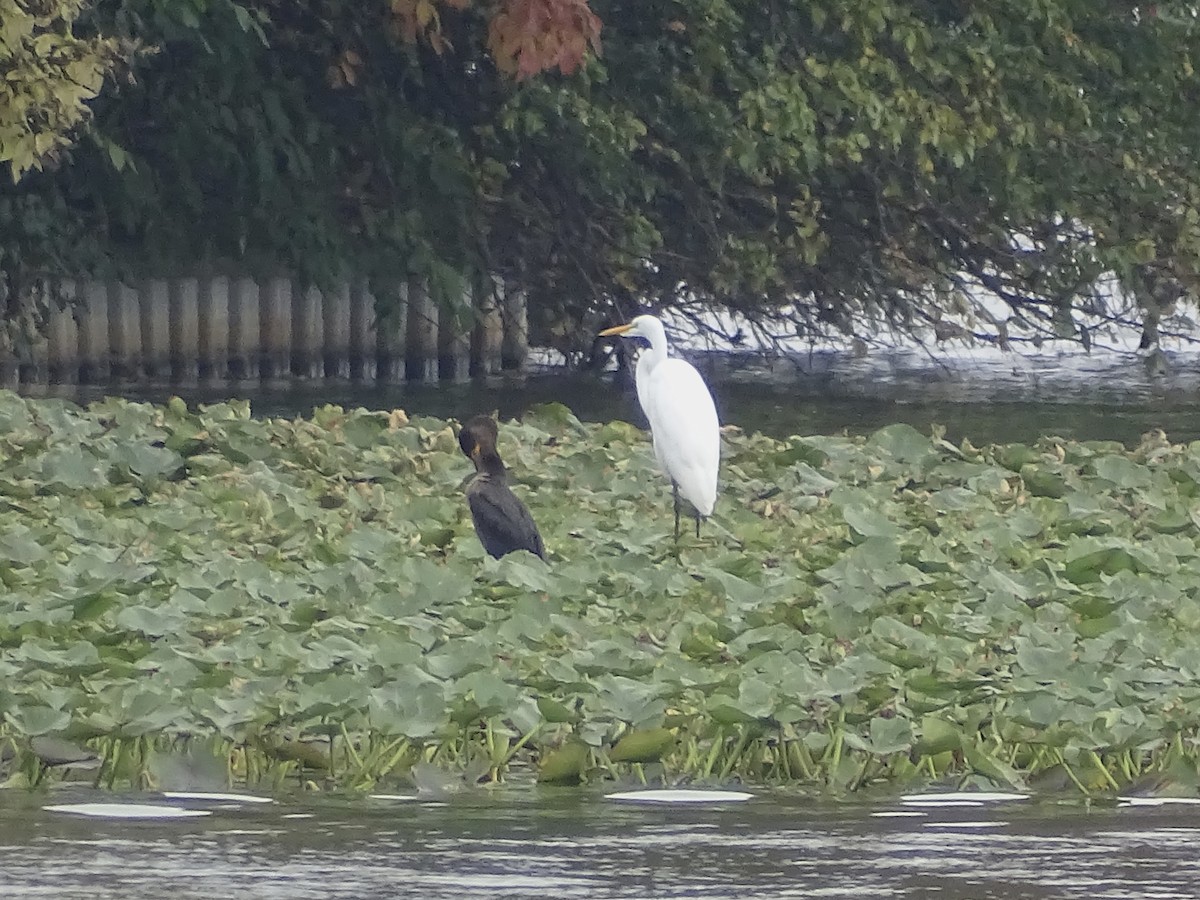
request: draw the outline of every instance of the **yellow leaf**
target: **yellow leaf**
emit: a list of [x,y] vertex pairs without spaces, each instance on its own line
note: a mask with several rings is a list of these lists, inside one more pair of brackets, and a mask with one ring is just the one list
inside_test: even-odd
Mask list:
[[437,12],[430,0],[417,0],[415,8],[415,16],[418,26],[424,29],[429,27],[437,18]]

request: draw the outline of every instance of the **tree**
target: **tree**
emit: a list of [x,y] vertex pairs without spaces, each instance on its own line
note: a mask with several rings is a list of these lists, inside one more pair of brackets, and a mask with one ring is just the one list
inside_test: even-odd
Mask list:
[[0,163],[7,164],[15,182],[29,170],[43,168],[72,143],[89,116],[88,102],[98,96],[105,78],[130,61],[134,47],[107,36],[76,36],[74,26],[88,0],[0,0]]
[[[488,19],[486,46],[498,70],[520,80],[553,69],[569,76],[578,69],[590,51],[599,52],[601,22],[584,0],[507,0],[492,6]],[[473,0],[392,0],[393,26],[405,42],[412,44],[424,39],[438,54],[452,49],[442,29],[438,5],[458,12],[469,8]]]
[[[8,52],[10,104],[0,112],[0,147],[18,175],[60,158],[65,164],[0,190],[0,318],[9,323],[10,339],[42,321],[47,274],[110,276],[215,263],[259,270],[293,269],[303,277],[321,281],[353,270],[395,282],[411,273],[428,278],[443,297],[460,296],[480,230],[477,174],[458,134],[431,98],[467,65],[484,67],[510,84],[544,69],[571,71],[598,42],[599,23],[582,0],[505,0],[497,4],[456,0],[291,3],[278,0],[98,0],[49,0],[36,8],[26,0],[0,0],[0,51]],[[129,62],[139,79],[96,98],[103,76]],[[438,8],[452,12],[456,22],[443,29]]]
[[[138,51],[136,43],[94,33],[77,34],[77,21],[90,5],[88,0],[0,0],[0,164],[8,169],[14,187],[0,194],[0,346],[25,343],[44,326],[48,306],[43,273],[54,270],[59,262],[69,269],[82,266],[78,220],[57,191],[29,192],[20,183],[29,173],[55,166],[88,126],[92,113],[88,104],[98,95],[106,79],[128,68]],[[114,159],[120,159],[120,148],[105,144]]]
[[1173,299],[1197,294],[1200,120],[1193,115],[1200,51],[1196,12],[1187,4],[1158,4],[1153,14],[1135,4],[1078,2],[958,4],[893,0],[752,3],[729,0],[614,0],[595,5],[606,24],[606,55],[566,88],[544,81],[511,97],[508,118],[517,125],[519,163],[501,201],[522,226],[512,232],[512,261],[548,260],[545,279],[532,278],[531,291],[573,317],[603,294],[705,307],[716,302],[759,318],[780,315],[795,332],[866,335],[888,325],[1006,342],[1057,335],[1090,340],[1088,326],[1139,313],[1114,301],[1110,281],[1129,293],[1152,320]]
[[290,268],[319,281],[351,270],[386,281],[419,275],[451,303],[465,278],[495,272],[531,295],[535,324],[578,347],[591,336],[585,318],[645,301],[702,313],[718,305],[805,335],[831,333],[869,338],[886,326],[1010,343],[1059,335],[1091,342],[1104,322],[1128,317],[1147,324],[1147,342],[1169,329],[1172,308],[1200,291],[1200,119],[1192,114],[1200,88],[1200,24],[1187,2],[1146,6],[1114,0],[995,0],[986,4],[915,0],[592,0],[426,0],[286,2],[281,0],[106,0],[93,11],[92,29],[159,49],[135,62],[136,83],[99,96],[92,133],[61,166],[0,192],[0,249],[37,269],[194,265],[199,257],[251,268]]

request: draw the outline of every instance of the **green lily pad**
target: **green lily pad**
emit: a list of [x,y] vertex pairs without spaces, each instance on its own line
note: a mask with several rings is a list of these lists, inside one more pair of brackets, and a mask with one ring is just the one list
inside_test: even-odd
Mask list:
[[547,784],[576,784],[580,782],[587,762],[589,750],[588,746],[581,741],[571,740],[556,749],[551,750],[544,755],[538,769],[538,781]]
[[677,736],[667,728],[627,731],[608,753],[609,759],[614,762],[653,762],[658,760],[673,747]]

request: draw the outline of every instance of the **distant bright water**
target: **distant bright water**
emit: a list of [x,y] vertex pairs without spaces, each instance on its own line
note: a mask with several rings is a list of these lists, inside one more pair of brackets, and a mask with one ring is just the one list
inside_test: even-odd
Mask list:
[[747,802],[721,806],[660,806],[615,803],[592,791],[538,790],[522,795],[508,789],[490,797],[484,790],[446,803],[301,798],[297,803],[186,805],[214,810],[205,818],[152,821],[101,820],[43,811],[43,804],[110,797],[0,791],[0,898],[187,900],[194,898],[459,898],[835,898],[898,898],[956,900],[1071,898],[1082,900],[1171,900],[1200,897],[1200,807],[1058,806],[1027,801],[916,809],[902,805],[826,805],[766,792]]
[[[779,436],[792,434],[865,433],[891,423],[904,421],[926,432],[932,423],[944,425],[951,440],[969,439],[976,443],[1026,441],[1048,434],[1081,439],[1117,439],[1131,444],[1149,429],[1163,428],[1174,441],[1200,439],[1200,353],[1167,353],[1165,372],[1137,354],[1106,351],[1088,355],[1078,351],[1021,356],[986,349],[933,358],[914,350],[879,353],[860,358],[827,350],[769,364],[754,356],[712,356],[696,359],[712,385],[723,422]],[[518,416],[534,404],[561,401],[587,422],[620,418],[641,422],[632,388],[619,386],[614,375],[542,371],[523,377],[504,377],[460,385],[376,387],[350,383],[318,383],[272,388],[253,383],[184,388],[163,384],[51,389],[56,393],[86,402],[109,393],[160,402],[177,393],[190,402],[212,402],[234,396],[249,399],[255,415],[309,415],[314,405],[332,403],[460,418],[497,409],[503,417]]]

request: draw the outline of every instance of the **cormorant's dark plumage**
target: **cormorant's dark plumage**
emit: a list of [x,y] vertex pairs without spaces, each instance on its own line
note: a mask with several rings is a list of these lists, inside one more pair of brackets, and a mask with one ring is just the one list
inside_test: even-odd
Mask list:
[[459,434],[459,444],[462,451],[475,465],[476,473],[465,491],[476,532],[486,552],[497,559],[512,551],[524,549],[544,559],[545,551],[541,536],[528,509],[508,487],[506,470],[497,450],[498,429],[494,420],[485,416],[475,416],[464,425]]

